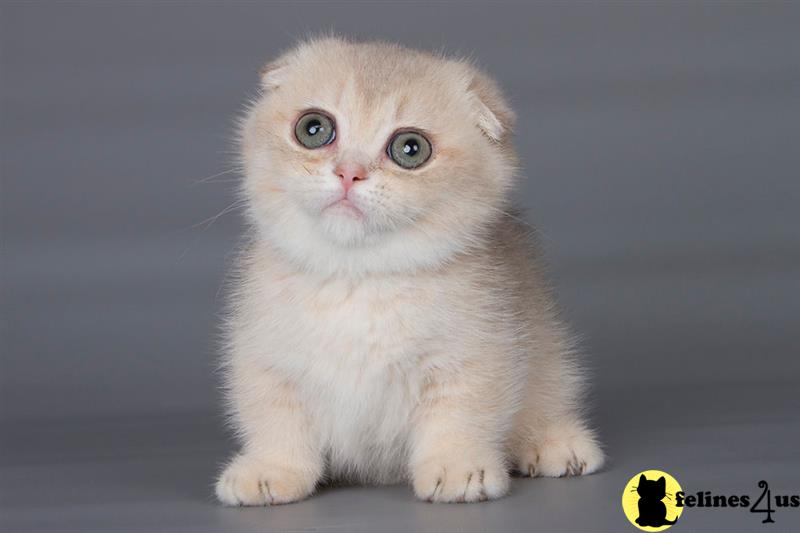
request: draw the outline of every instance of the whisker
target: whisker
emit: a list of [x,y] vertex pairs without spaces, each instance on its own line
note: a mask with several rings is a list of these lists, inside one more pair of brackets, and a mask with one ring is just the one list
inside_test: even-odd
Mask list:
[[516,221],[534,231],[536,231],[536,229],[532,224],[516,215],[510,212],[484,202],[478,200],[472,199],[465,199],[471,203],[476,204],[508,217]]
[[[203,230],[204,231],[208,230],[218,219],[226,214],[238,209],[244,208],[247,204],[247,200],[243,199],[239,199],[232,203],[215,215],[181,230],[184,231],[196,228],[205,224],[207,224]],[[198,241],[202,233],[198,233],[193,239],[191,244],[188,245],[180,255],[177,260],[182,261],[189,251]]]
[[217,214],[202,221],[192,225],[188,228],[195,228],[207,224],[205,230],[209,229],[219,218],[230,212],[241,208],[245,206],[248,201],[244,199],[240,199],[235,201],[231,204],[222,210]]
[[[229,169],[207,177],[193,182],[193,185],[196,185],[213,181],[217,178],[230,173],[235,172],[241,170],[235,167],[230,169]],[[233,179],[229,181],[234,181]]]

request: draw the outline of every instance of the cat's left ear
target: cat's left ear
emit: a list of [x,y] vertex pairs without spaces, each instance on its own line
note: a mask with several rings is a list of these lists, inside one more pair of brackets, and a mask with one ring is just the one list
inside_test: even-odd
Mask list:
[[664,476],[662,476],[657,480],[657,484],[658,484],[660,488],[665,489],[666,485],[666,481]]
[[260,75],[262,88],[266,91],[271,91],[281,86],[285,80],[286,75],[288,68],[288,61],[284,58],[280,58],[271,62],[270,62],[261,68]]
[[487,137],[496,142],[503,142],[512,132],[515,120],[515,115],[506,101],[498,85],[490,77],[476,70],[468,87],[468,93],[477,117],[477,125]]

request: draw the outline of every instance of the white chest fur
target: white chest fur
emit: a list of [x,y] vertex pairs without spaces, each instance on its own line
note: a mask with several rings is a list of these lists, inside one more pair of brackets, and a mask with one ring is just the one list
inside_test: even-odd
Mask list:
[[261,295],[261,311],[256,319],[260,359],[289,378],[296,384],[301,399],[312,417],[319,441],[329,455],[331,468],[338,473],[359,474],[366,471],[384,481],[395,479],[402,474],[410,423],[422,386],[426,356],[435,348],[437,324],[432,318],[442,314],[436,309],[443,303],[436,290],[417,278],[389,278],[353,280],[312,278],[297,274],[274,279],[266,284]]

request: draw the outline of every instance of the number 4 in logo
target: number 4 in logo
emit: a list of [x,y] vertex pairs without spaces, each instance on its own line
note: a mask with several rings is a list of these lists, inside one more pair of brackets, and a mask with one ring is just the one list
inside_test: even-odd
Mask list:
[[[774,511],[771,505],[771,492],[768,483],[762,479],[758,484],[759,488],[762,488],[763,490],[759,498],[755,502],[749,510],[754,513],[759,512],[766,513],[766,517],[761,523],[775,523],[771,516]],[[766,507],[759,509],[758,507],[765,498],[766,496]]]

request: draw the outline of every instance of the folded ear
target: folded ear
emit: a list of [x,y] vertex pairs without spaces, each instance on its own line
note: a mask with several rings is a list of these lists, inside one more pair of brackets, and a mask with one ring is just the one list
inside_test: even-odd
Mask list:
[[476,113],[478,127],[491,139],[496,142],[503,142],[512,132],[515,120],[515,115],[507,103],[498,85],[490,78],[481,72],[476,71],[468,88],[469,95]]
[[287,72],[288,62],[283,56],[263,66],[260,71],[260,75],[262,88],[266,91],[271,91],[281,86],[285,80]]

